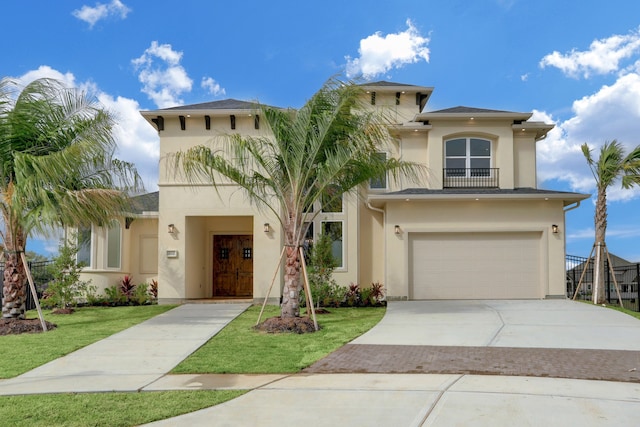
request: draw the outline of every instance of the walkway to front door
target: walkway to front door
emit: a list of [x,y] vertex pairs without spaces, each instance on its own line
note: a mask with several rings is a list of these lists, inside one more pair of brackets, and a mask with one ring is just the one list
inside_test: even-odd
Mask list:
[[215,235],[213,239],[213,298],[226,297],[249,298],[253,296],[253,235]]

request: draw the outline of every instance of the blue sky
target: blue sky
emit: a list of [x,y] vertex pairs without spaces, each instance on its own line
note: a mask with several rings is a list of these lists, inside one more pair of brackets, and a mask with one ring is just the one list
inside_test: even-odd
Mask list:
[[[557,125],[547,139],[538,143],[538,187],[594,194],[596,186],[578,146],[586,141],[596,149],[605,141],[616,138],[629,148],[640,144],[640,3],[628,0],[438,0],[402,0],[379,2],[325,0],[321,2],[279,1],[144,1],[126,0],[78,1],[23,0],[3,3],[3,36],[0,40],[0,76],[10,76],[22,82],[45,76],[59,78],[69,85],[88,89],[119,116],[118,138],[121,158],[135,162],[149,191],[157,189],[158,136],[137,111],[229,98],[252,100],[283,107],[300,107],[330,76],[341,75],[366,81],[384,80],[436,87],[426,110],[435,110],[459,105],[534,113],[534,118]],[[618,185],[609,192],[608,248],[611,252],[632,261],[640,261],[640,189],[620,190]],[[588,200],[567,215],[567,253],[587,256],[593,243],[593,202]],[[29,249],[44,253],[56,243],[30,240]]]

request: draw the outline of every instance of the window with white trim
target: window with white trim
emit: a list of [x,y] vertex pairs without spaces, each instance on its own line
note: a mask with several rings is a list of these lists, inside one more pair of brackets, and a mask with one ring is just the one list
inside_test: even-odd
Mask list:
[[76,244],[78,250],[76,254],[76,260],[77,264],[86,267],[91,267],[92,240],[92,236],[91,227],[80,227],[77,229],[76,240]]
[[121,265],[121,227],[119,221],[113,221],[109,226],[107,230],[107,257],[106,268],[111,269],[119,269]]
[[336,268],[343,268],[345,264],[344,259],[344,246],[343,221],[322,221],[322,233],[327,234],[331,237],[332,245],[332,253],[336,263]]
[[325,190],[321,198],[321,207],[320,205],[321,212],[330,213],[339,213],[343,212],[343,196],[339,194],[339,190],[337,186],[333,185],[329,185]]
[[[386,174],[380,177],[371,179],[369,182],[369,188],[373,190],[382,190],[387,189],[387,178]],[[383,152],[379,152],[374,154],[379,159],[383,161],[387,161],[387,153]]]
[[466,137],[464,138],[457,138],[445,141],[445,160],[446,176],[451,177],[460,177],[489,176],[491,172],[492,154],[491,140],[473,137]]

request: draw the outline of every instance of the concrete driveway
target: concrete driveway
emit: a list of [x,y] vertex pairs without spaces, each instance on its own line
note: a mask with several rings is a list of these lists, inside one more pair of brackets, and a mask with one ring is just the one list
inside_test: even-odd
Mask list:
[[385,317],[378,325],[362,336],[354,340],[352,344],[447,346],[475,346],[582,349],[625,350],[640,351],[640,321],[625,314],[603,307],[567,300],[497,300],[493,301],[413,301],[389,303]]
[[[637,426],[640,409],[640,321],[612,310],[570,301],[435,301],[391,302],[382,321],[370,331],[317,363],[302,373],[271,382],[229,402],[179,417],[150,424],[154,426],[186,426],[203,425],[238,426],[298,424],[318,426],[424,426],[439,427],[462,426]],[[624,379],[612,381],[576,379],[569,375],[550,378],[545,369],[559,369],[559,374],[575,372],[570,368],[581,367],[587,374],[597,366],[613,366],[612,377]],[[470,361],[481,367],[498,368],[489,375],[475,375],[467,369]],[[429,368],[438,363],[447,369],[437,373]],[[464,369],[451,371],[451,365],[459,362]],[[444,356],[438,361],[438,350],[444,351]],[[511,366],[515,371],[504,372]]]

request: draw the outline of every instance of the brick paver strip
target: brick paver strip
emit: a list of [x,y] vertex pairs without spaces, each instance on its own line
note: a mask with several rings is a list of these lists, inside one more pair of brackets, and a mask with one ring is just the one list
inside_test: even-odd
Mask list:
[[501,375],[547,377],[615,381],[640,383],[640,351],[576,349],[518,348],[504,347],[407,346],[387,345],[362,345],[348,344],[303,371],[307,373],[411,373]]

